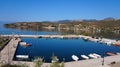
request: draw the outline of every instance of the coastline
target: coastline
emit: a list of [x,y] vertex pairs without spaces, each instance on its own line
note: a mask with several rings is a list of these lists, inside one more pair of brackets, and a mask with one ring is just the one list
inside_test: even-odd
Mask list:
[[[106,60],[104,61],[104,65],[102,65],[103,58],[97,58],[97,59],[89,59],[89,60],[79,60],[79,61],[71,61],[71,62],[66,62],[64,63],[64,67],[111,67],[112,64],[111,64],[113,62],[119,63],[120,62],[120,55],[115,55],[115,56],[108,56],[104,58]],[[12,64],[25,64],[28,65],[29,67],[34,67],[35,64],[34,64],[34,62],[24,62],[24,61],[12,61]],[[43,65],[41,67],[50,67],[50,63],[43,63]],[[114,65],[114,64],[113,64]],[[114,67],[114,66],[113,67]]]
[[[113,56],[108,56],[103,59],[105,59],[104,66],[102,66],[102,64],[103,58],[92,59],[86,60],[82,60],[69,62],[65,62],[65,67],[81,67],[79,66],[85,67],[89,67],[87,66],[92,67],[110,67],[111,62],[115,61],[116,62],[120,62],[120,55],[117,55]],[[20,40],[20,38],[16,39],[14,38],[13,37],[10,41],[4,48],[1,52],[1,59],[0,59],[2,62],[3,63],[18,64],[25,64],[29,66],[30,67],[34,67],[35,63],[34,65],[34,62],[30,62],[20,61],[14,61],[13,58],[17,48],[18,44],[18,43]],[[66,35],[66,37],[71,36],[71,37],[75,37],[80,36],[78,37],[92,38],[88,36],[76,35],[77,36],[73,35]],[[42,67],[47,67],[45,66],[49,67],[50,65],[50,63],[43,63]],[[48,36],[47,34],[46,36]]]

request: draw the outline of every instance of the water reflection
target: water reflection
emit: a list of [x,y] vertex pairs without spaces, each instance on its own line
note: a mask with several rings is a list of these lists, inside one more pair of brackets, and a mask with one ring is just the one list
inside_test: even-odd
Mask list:
[[[68,35],[66,34],[72,34],[81,35],[79,34],[89,36],[95,36],[109,38],[114,38],[117,39],[115,38],[119,39],[120,37],[120,31],[118,30],[113,30],[115,31],[110,30],[106,30],[92,29],[81,29],[73,28],[75,29],[63,28],[47,28],[43,27],[45,28],[37,27],[32,27],[34,28],[30,27],[29,28],[27,27],[15,27],[17,28],[12,28],[10,29],[15,29],[19,30],[28,31],[41,32],[41,31],[52,32],[56,32],[66,35],[64,34]],[[7,27],[6,26],[6,28],[7,28]]]

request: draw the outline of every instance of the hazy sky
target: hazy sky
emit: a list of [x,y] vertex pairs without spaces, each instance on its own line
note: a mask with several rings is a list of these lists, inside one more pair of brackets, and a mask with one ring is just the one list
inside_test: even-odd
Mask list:
[[0,0],[0,20],[5,21],[49,21],[64,20],[68,19],[71,20],[88,19],[102,19],[108,17],[120,18],[120,0]]

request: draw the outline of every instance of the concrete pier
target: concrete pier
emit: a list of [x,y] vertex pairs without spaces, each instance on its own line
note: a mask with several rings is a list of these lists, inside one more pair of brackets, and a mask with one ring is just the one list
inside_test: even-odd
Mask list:
[[[120,63],[120,55],[117,55],[113,56],[108,56],[104,58],[104,64],[103,62],[103,58],[92,59],[86,60],[74,61],[70,62],[66,62],[64,63],[64,67],[111,67],[111,63],[114,62],[118,63],[119,61]],[[12,61],[13,64],[25,64],[29,66],[30,67],[35,67],[35,66],[34,62],[30,62],[18,61]],[[52,63],[42,63],[44,64],[40,67],[50,67],[50,64]]]
[[16,37],[27,38],[40,38],[38,37],[47,38],[60,38],[67,37],[69,38],[72,37],[70,38],[74,37],[72,38],[77,37],[83,37],[79,35],[19,35],[15,34],[17,35],[0,35],[2,37],[14,37],[12,36]]
[[103,63],[103,58],[91,59],[87,60],[83,60],[79,61],[69,62],[65,63],[65,67],[112,67],[110,66],[112,62],[120,62],[120,55],[116,55],[114,56],[109,56],[104,58],[104,62]]
[[120,45],[120,40],[117,40],[117,41],[114,39],[110,39],[104,38],[100,39],[99,37],[99,39],[93,38],[89,36],[80,35],[0,35],[2,37],[13,37],[14,36],[14,37],[27,38],[55,38],[68,39],[74,39],[83,38],[87,39],[91,41],[97,42],[104,43],[109,45],[114,44],[116,43]]
[[4,64],[5,63],[6,64],[7,63],[11,63],[13,60],[14,55],[19,41],[20,41],[20,38],[14,39],[16,38],[12,38],[9,43],[5,46],[3,50],[1,50],[0,55],[1,55],[0,58],[0,62]]

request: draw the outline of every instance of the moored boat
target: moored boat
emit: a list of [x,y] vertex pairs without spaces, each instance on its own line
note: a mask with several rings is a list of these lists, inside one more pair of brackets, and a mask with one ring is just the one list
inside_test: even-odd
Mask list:
[[29,58],[29,55],[16,55],[16,58],[27,59]]
[[26,45],[28,43],[24,42],[21,42],[18,44],[22,45]]
[[78,61],[79,59],[76,55],[72,55],[72,58],[74,61]]
[[115,43],[114,46],[120,46],[120,43]]
[[22,46],[32,46],[32,44],[31,43],[27,44],[26,42],[20,42],[19,44]]
[[108,45],[112,45],[113,43],[109,41],[105,43]]
[[102,57],[98,54],[94,53],[92,54],[98,58],[100,58]]
[[88,56],[93,59],[96,59],[98,57],[92,54],[89,54]]
[[81,55],[82,58],[85,59],[89,59],[89,57],[85,55]]
[[88,41],[90,39],[86,37],[81,38],[85,41]]

